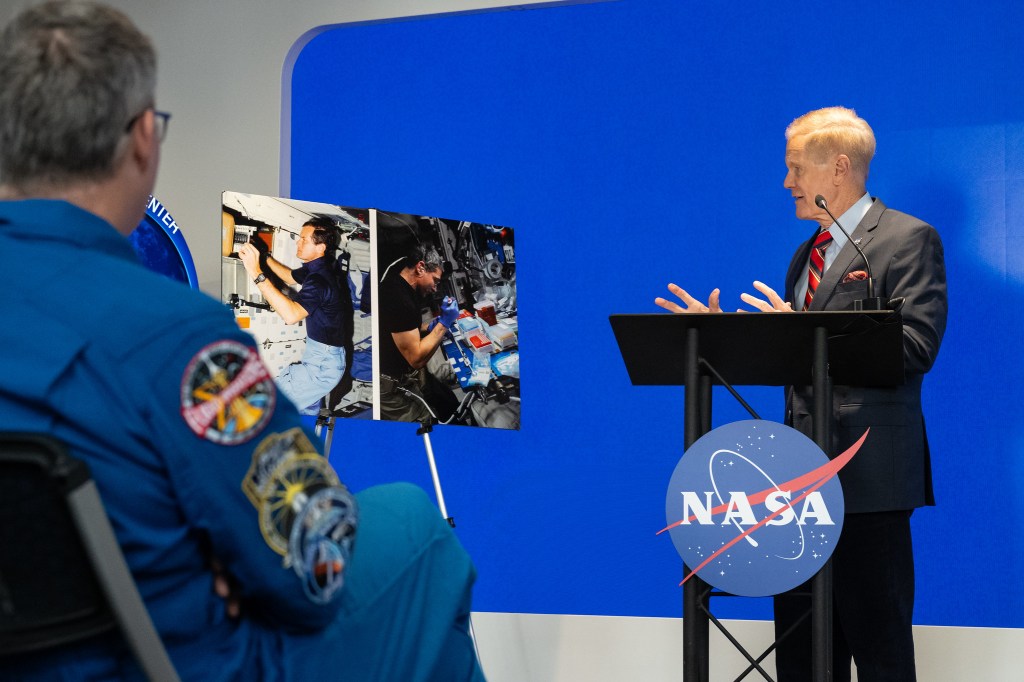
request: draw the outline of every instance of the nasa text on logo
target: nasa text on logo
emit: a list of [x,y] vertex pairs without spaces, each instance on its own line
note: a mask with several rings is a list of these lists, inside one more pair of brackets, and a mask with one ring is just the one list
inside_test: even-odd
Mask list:
[[666,529],[688,570],[683,583],[694,574],[715,587],[729,593],[746,596],[763,596],[781,593],[810,579],[828,560],[841,533],[844,509],[842,491],[836,473],[858,450],[867,432],[848,450],[830,461],[814,442],[790,427],[763,419],[730,423],[707,433],[687,450],[672,475],[666,498]]

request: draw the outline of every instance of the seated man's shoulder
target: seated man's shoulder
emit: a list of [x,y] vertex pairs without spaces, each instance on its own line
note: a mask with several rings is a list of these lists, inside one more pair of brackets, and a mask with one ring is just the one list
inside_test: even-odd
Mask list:
[[129,352],[134,347],[152,345],[158,338],[173,344],[175,339],[186,338],[200,330],[222,334],[237,329],[230,312],[226,306],[208,295],[190,288],[184,284],[130,262],[117,261],[104,264],[103,272],[83,273],[80,279],[78,300],[86,303],[76,310],[71,322],[87,339],[102,340],[116,337],[121,352]]

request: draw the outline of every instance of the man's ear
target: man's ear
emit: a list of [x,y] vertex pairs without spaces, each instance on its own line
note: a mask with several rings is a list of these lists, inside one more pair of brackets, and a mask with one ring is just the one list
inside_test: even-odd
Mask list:
[[851,169],[851,163],[849,157],[844,154],[839,154],[836,158],[834,165],[833,176],[833,183],[837,186],[847,179],[849,177]]
[[145,111],[132,126],[130,132],[130,146],[129,155],[132,161],[137,164],[142,172],[148,171],[151,164],[157,163],[159,142],[156,137],[155,111],[151,108]]

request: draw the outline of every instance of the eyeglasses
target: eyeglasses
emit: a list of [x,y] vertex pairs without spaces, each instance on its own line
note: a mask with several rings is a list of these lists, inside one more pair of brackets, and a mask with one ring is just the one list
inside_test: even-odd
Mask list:
[[125,128],[125,132],[129,132],[134,125],[144,114],[148,110],[152,109],[154,113],[154,121],[157,138],[161,142],[165,139],[171,114],[167,112],[157,110],[150,107],[148,107],[137,114],[130,119]]

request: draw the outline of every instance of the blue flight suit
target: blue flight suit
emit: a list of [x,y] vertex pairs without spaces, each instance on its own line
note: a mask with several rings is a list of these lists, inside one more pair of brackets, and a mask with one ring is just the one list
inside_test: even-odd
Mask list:
[[[0,202],[0,247],[8,285],[0,306],[0,429],[49,433],[67,442],[72,454],[88,462],[140,592],[183,680],[482,680],[466,629],[474,567],[426,494],[407,483],[370,488],[353,499],[312,445],[293,406],[275,388],[248,335],[237,328],[226,306],[139,266],[127,241],[102,219],[63,201]],[[37,657],[0,660],[0,680],[134,680],[143,676],[116,634],[110,634]],[[227,618],[224,602],[213,592],[213,558],[236,580],[244,609],[240,619]]]

